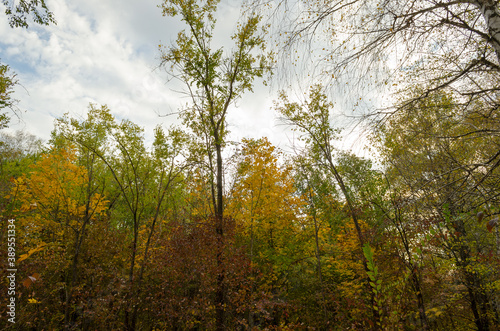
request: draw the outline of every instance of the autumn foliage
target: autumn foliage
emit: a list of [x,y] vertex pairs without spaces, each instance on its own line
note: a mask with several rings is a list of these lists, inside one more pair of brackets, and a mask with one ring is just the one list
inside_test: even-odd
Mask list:
[[[227,115],[244,93],[252,90],[254,80],[270,74],[275,55],[267,49],[264,37],[269,28],[255,11],[249,11],[231,38],[234,48],[231,52],[211,47],[218,1],[172,0],[162,2],[163,15],[177,17],[186,25],[171,46],[160,46],[162,66],[189,91],[190,102],[179,111],[180,126],[148,132],[130,120],[116,118],[107,106],[90,105],[84,119],[66,115],[57,119],[49,141],[44,144],[27,134],[0,134],[0,261],[15,260],[16,280],[12,282],[5,267],[0,271],[0,330],[476,330],[500,330],[500,149],[498,94],[481,100],[476,94],[499,93],[497,86],[472,93],[456,88],[444,89],[466,74],[462,71],[448,83],[424,91],[421,85],[399,91],[394,99],[396,110],[373,127],[368,138],[375,156],[364,158],[338,147],[343,130],[333,125],[333,103],[322,84],[313,84],[302,97],[292,97],[281,91],[273,108],[293,132],[296,145],[290,154],[272,144],[266,137],[231,140]],[[6,320],[8,298],[3,296],[12,284],[15,290],[16,324]],[[450,5],[439,2],[433,10],[452,9],[465,3],[459,0]],[[471,65],[498,67],[488,57]],[[0,98],[10,102],[11,80]],[[476,85],[491,83],[490,73]],[[431,11],[417,8],[414,17]],[[7,118],[0,114],[0,128]]]

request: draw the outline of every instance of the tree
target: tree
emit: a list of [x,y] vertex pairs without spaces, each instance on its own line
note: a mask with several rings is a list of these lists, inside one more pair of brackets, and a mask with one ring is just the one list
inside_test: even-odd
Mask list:
[[[379,65],[404,74],[416,68],[424,69],[426,75],[419,77],[432,82],[418,97],[425,97],[429,92],[451,86],[464,96],[474,99],[489,99],[494,104],[496,100],[500,53],[500,12],[497,1],[485,0],[465,0],[455,1],[409,0],[402,2],[389,0],[381,2],[369,0],[301,1],[294,5],[291,1],[284,0],[277,2],[278,9],[269,12],[275,14],[285,10],[287,15],[280,16],[281,22],[277,22],[287,50],[326,34],[330,47],[322,45],[321,58],[327,60],[322,63],[315,62],[324,70],[319,70],[333,81],[343,74],[347,74],[349,78],[360,77],[356,82],[366,81],[365,76],[358,73],[365,72],[368,78]],[[268,1],[250,1],[251,5],[264,8]],[[381,83],[388,82],[384,79]]]
[[15,135],[4,132],[0,132],[0,202],[0,209],[5,218],[10,212],[8,209],[9,199],[5,199],[5,197],[11,189],[13,184],[13,180],[28,171],[28,167],[37,159],[42,151],[42,141],[35,136],[23,131],[16,131]]
[[[337,219],[341,216],[337,189],[334,182],[330,178],[329,173],[324,171],[315,166],[316,161],[307,155],[307,151],[302,155],[297,155],[294,159],[295,186],[300,195],[303,202],[303,211],[306,215],[306,229],[312,229],[314,243],[307,243],[313,247],[315,260],[315,270],[318,284],[314,284],[319,290],[320,298],[315,298],[322,311],[322,320],[316,315],[311,323],[318,323],[320,328],[325,328],[331,323],[335,323],[334,318],[338,311],[334,304],[333,293],[333,287],[337,285],[333,280],[331,267],[329,266],[328,259],[332,254],[332,246],[336,244],[331,239],[338,233],[339,223]],[[308,292],[306,292],[307,297],[312,295]]]
[[16,105],[18,101],[16,99],[12,99],[11,95],[13,91],[13,87],[17,84],[16,75],[9,72],[10,70],[9,66],[7,65],[0,64],[0,109],[3,113],[0,113],[0,129],[7,127],[10,120],[10,117],[5,113],[3,111],[4,108],[9,108],[12,112],[16,113]]
[[[67,146],[62,149],[54,149],[42,156],[36,164],[31,165],[31,171],[16,179],[11,194],[19,206],[17,213],[18,215],[20,235],[18,244],[27,252],[23,259],[22,255],[19,261],[25,260],[34,253],[48,247],[53,250],[61,250],[67,256],[68,262],[63,264],[62,277],[64,281],[64,319],[66,328],[70,328],[70,315],[74,314],[72,298],[78,274],[78,265],[80,260],[82,244],[86,236],[87,227],[103,215],[107,207],[107,202],[102,193],[102,186],[100,191],[92,189],[93,181],[92,174],[87,172],[86,168],[77,164],[76,149],[72,146]],[[43,276],[48,277],[42,270],[38,270]]]
[[[279,316],[283,309],[278,304],[279,300],[289,304],[282,287],[295,276],[295,270],[300,269],[294,266],[304,259],[304,246],[305,236],[303,220],[299,213],[302,202],[296,192],[291,164],[280,164],[283,156],[265,137],[259,139],[243,139],[240,153],[238,154],[235,178],[228,200],[227,212],[241,225],[242,231],[241,235],[246,246],[251,264],[250,275],[254,280],[261,271],[265,274],[260,281],[253,281],[249,296],[252,303],[246,311],[249,329],[254,328],[264,309],[271,310],[275,325],[281,321]],[[266,304],[262,293],[273,297]]]
[[[208,160],[207,164],[211,178],[211,194],[215,217],[218,221],[214,227],[222,245],[223,243],[223,213],[224,209],[223,152],[228,132],[226,118],[229,107],[247,91],[251,91],[253,80],[268,73],[270,57],[264,53],[265,43],[262,35],[266,31],[260,28],[260,16],[253,13],[240,24],[232,37],[234,48],[229,54],[225,54],[223,48],[212,50],[213,31],[216,23],[215,12],[218,2],[213,0],[200,1],[190,0],[169,0],[162,3],[163,14],[167,16],[179,16],[189,28],[180,32],[174,45],[162,49],[162,63],[172,75],[184,82],[191,100],[191,105],[181,111],[181,118],[198,139],[201,147]],[[220,287],[216,295],[217,319],[217,328],[223,330],[224,326],[224,271],[221,269],[218,282]],[[222,261],[217,262],[222,266]]]
[[[235,49],[228,55],[224,54],[223,48],[212,50],[211,42],[216,21],[214,15],[218,1],[207,1],[199,4],[195,1],[165,1],[162,5],[164,15],[175,16],[179,14],[189,27],[188,31],[180,32],[175,45],[162,50],[162,65],[168,67],[169,73],[178,78],[186,85],[192,104],[181,112],[181,117],[194,134],[201,138],[209,159],[208,165],[215,177],[213,200],[215,214],[221,218],[223,214],[223,173],[222,150],[226,143],[227,129],[226,117],[229,107],[242,96],[245,91],[251,91],[253,80],[258,77],[262,77],[269,69],[269,57],[263,53],[265,45],[262,35],[266,30],[259,31],[260,16],[253,14],[244,23],[239,25],[238,30],[232,37],[235,42]],[[261,54],[254,54],[260,50]]]
[[18,1],[12,0],[2,0],[2,3],[5,7],[5,13],[9,19],[9,23],[12,28],[22,27],[23,28],[28,28],[28,16],[31,16],[34,22],[41,25],[48,25],[51,23],[56,23],[53,13],[48,8],[45,0],[21,0],[16,3]]
[[[408,111],[421,100],[434,97],[435,92],[453,94],[455,103],[462,109],[464,119],[483,117],[483,126],[480,131],[471,126],[462,138],[479,137],[487,133],[495,137],[499,130],[496,121],[499,106],[500,92],[500,9],[497,1],[483,0],[437,1],[432,0],[382,1],[363,0],[345,1],[303,1],[295,2],[284,0],[278,2],[278,7],[287,14],[279,16],[278,26],[285,45],[279,44],[286,54],[295,54],[304,43],[311,43],[306,49],[319,56],[319,61],[310,58],[318,79],[328,82],[343,91],[344,101],[349,93],[354,96],[348,109],[359,102],[369,106],[368,94],[374,99],[383,100],[373,92],[404,91],[405,99],[399,94],[396,99],[388,98],[388,102],[375,104],[376,109],[367,109],[365,118],[372,125],[380,125],[396,111]],[[489,170],[500,166],[500,155],[494,152],[488,156],[492,161],[485,165]],[[250,2],[264,8],[268,1],[257,1]],[[418,93],[409,93],[419,86]],[[360,92],[362,86],[370,87]],[[371,80],[372,76],[377,77],[376,81]],[[269,13],[281,12],[277,9]]]
[[[130,266],[128,272],[129,292],[126,299],[135,303],[127,306],[125,312],[125,324],[127,329],[135,331],[139,304],[135,302],[136,297],[140,294],[145,265],[149,257],[151,240],[167,196],[171,189],[176,183],[186,164],[179,162],[186,139],[183,133],[178,130],[172,129],[168,135],[159,127],[155,130],[155,137],[152,154],[147,150],[144,143],[143,129],[137,125],[127,120],[117,123],[107,107],[103,106],[99,108],[91,105],[86,121],[80,121],[66,117],[59,119],[53,138],[56,143],[63,138],[79,145],[82,160],[98,159],[102,162],[110,173],[110,179],[114,182],[114,187],[110,188],[108,183],[108,193],[114,205],[121,205],[122,209],[115,206],[114,211],[121,216],[117,226],[132,229]],[[143,255],[139,259],[140,249],[140,233],[143,226],[146,233],[149,227],[149,233],[146,237],[143,250]],[[136,266],[137,262],[141,264],[138,273]],[[153,197],[147,192],[154,191]]]
[[[311,86],[311,88],[308,100],[301,104],[297,102],[291,102],[283,91],[281,94],[279,102],[276,102],[275,108],[282,117],[283,121],[291,125],[303,135],[300,138],[309,146],[316,161],[333,175],[338,186],[343,195],[348,210],[355,227],[361,249],[366,243],[359,220],[359,208],[356,207],[356,202],[345,182],[334,161],[334,154],[333,142],[339,132],[331,126],[329,118],[330,114],[330,109],[334,106],[327,99],[320,85]],[[379,313],[376,309],[372,309],[373,317],[373,327],[377,328],[379,317]],[[362,261],[366,271],[368,271],[366,258],[362,257]],[[370,306],[374,308],[374,298],[372,294],[372,302]],[[369,283],[369,279],[367,279],[367,288],[371,290]]]
[[[31,14],[35,23],[43,25],[47,25],[50,23],[56,23],[52,12],[49,11],[44,0],[21,0],[16,5],[15,0],[2,0],[2,3],[5,7],[5,13],[9,19],[10,28],[21,27],[28,28],[27,16]],[[9,66],[0,63],[0,110],[8,108],[17,115],[17,110],[16,105],[19,101],[11,98],[11,93],[13,92],[13,88],[18,82],[15,74],[9,73]],[[2,112],[0,115],[0,129],[5,128],[11,119],[7,114]]]
[[[451,95],[443,93],[436,93],[431,97],[414,104],[410,111],[394,115],[386,123],[378,134],[379,150],[386,166],[388,179],[392,184],[394,200],[393,205],[395,225],[401,234],[407,255],[404,262],[416,264],[408,249],[413,244],[405,237],[416,229],[422,234],[437,238],[437,250],[446,252],[449,258],[453,260],[460,275],[459,280],[467,290],[466,296],[477,330],[487,330],[496,323],[492,315],[497,314],[489,302],[496,300],[498,293],[490,286],[492,273],[495,269],[495,259],[486,257],[485,252],[496,252],[494,238],[487,235],[487,222],[482,222],[483,216],[491,221],[498,212],[493,206],[497,204],[498,196],[498,169],[487,166],[492,154],[497,153],[499,144],[498,137],[485,132],[482,136],[467,134],[472,126],[478,131],[489,125],[484,117],[478,117],[464,119],[462,110]],[[436,254],[430,249],[429,255]],[[479,213],[482,217],[475,217]]]

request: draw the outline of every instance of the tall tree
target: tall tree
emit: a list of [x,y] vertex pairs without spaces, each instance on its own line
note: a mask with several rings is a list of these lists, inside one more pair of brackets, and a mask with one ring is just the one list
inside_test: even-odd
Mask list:
[[[481,222],[483,217],[491,221],[498,212],[493,206],[498,202],[498,169],[488,166],[493,154],[498,154],[499,138],[489,132],[482,135],[468,135],[471,126],[480,131],[487,123],[485,117],[464,118],[464,113],[449,94],[438,93],[415,104],[410,111],[394,115],[385,124],[379,133],[380,149],[387,171],[388,178],[399,197],[399,203],[393,203],[395,225],[402,237],[404,248],[409,256],[405,260],[410,264],[416,263],[407,250],[413,245],[406,237],[410,229],[405,226],[409,221],[402,222],[405,218],[414,219],[413,229],[421,228],[420,232],[426,232],[424,223],[430,223],[435,231],[448,234],[439,236],[439,247],[453,259],[461,275],[460,281],[467,290],[467,297],[477,330],[488,330],[497,323],[491,316],[498,313],[490,303],[498,294],[488,286],[495,261],[489,258],[480,258],[486,251],[495,252],[495,244],[493,236],[486,235],[488,222]],[[418,286],[415,274],[412,274],[414,285]],[[483,216],[478,220],[475,216],[478,212]],[[401,208],[401,201],[405,201],[405,208]]]
[[[360,223],[360,210],[356,205],[356,201],[350,190],[346,185],[343,177],[334,161],[334,148],[333,144],[338,135],[339,130],[333,128],[330,122],[330,111],[334,105],[327,98],[323,91],[323,87],[319,85],[311,86],[310,94],[307,101],[302,104],[290,101],[284,92],[281,93],[279,102],[275,105],[284,122],[291,125],[302,134],[301,138],[309,145],[316,160],[332,174],[339,188],[343,195],[351,218],[355,227],[361,249],[367,242],[363,234]],[[379,315],[378,310],[372,308],[373,318],[373,327],[378,329]],[[363,256],[362,261],[366,271],[368,272],[367,261]],[[368,277],[367,279],[367,288],[371,291]],[[370,306],[374,307],[374,298],[372,294],[372,302]]]
[[[252,91],[253,80],[268,73],[270,58],[265,52],[265,42],[262,36],[265,31],[260,25],[260,16],[252,13],[241,22],[232,36],[234,43],[233,50],[227,54],[222,47],[213,49],[212,42],[214,29],[216,24],[215,13],[219,1],[215,0],[198,1],[194,0],[167,0],[161,4],[164,16],[178,16],[186,23],[187,29],[180,32],[173,46],[162,48],[162,65],[166,67],[169,73],[184,82],[192,103],[181,111],[181,118],[199,140],[202,149],[208,160],[207,165],[210,171],[212,200],[216,221],[215,230],[223,246],[223,213],[224,209],[223,152],[228,132],[227,125],[227,114],[229,107],[247,91]],[[217,328],[221,330],[225,328],[224,319],[224,270],[218,276],[218,290],[216,296],[216,310]],[[217,263],[222,267],[222,246]]]

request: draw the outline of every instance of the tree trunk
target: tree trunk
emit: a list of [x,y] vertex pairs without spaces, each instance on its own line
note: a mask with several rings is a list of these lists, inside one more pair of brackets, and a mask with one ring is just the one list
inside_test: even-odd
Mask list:
[[496,53],[498,62],[500,65],[500,10],[499,12],[497,1],[491,0],[477,0],[472,2],[479,8],[485,21],[485,23],[488,28],[488,33],[491,38],[490,43]]
[[[342,178],[338,172],[334,164],[330,153],[324,150],[325,155],[335,178],[340,187],[343,194],[346,200],[347,205],[352,219],[354,223],[357,233],[359,242],[362,249],[364,245],[364,241],[360,225],[359,224],[358,217],[353,205],[352,201]],[[370,302],[373,318],[373,330],[378,330],[379,328],[377,323],[380,319],[380,313],[375,307],[376,300],[375,299],[375,295],[370,284],[370,278],[367,276],[365,280],[367,289],[370,293]],[[363,254],[362,261],[365,272],[368,274],[369,271],[366,258]]]
[[215,226],[217,242],[216,262],[217,264],[217,284],[215,296],[216,322],[216,330],[226,330],[225,323],[225,285],[224,286],[225,274],[223,257],[224,245],[223,216],[223,184],[222,149],[217,130],[215,133],[216,161],[217,171],[216,176],[217,184],[216,182],[217,190],[217,208],[215,214]]
[[321,258],[319,244],[319,227],[317,223],[317,220],[315,211],[313,211],[313,216],[315,235],[315,252],[317,263],[317,271],[318,279],[320,283],[321,294],[323,302],[322,302],[324,322],[327,322],[327,314],[326,299],[324,291],[324,286],[322,272]]
[[134,215],[134,237],[132,245],[132,252],[131,263],[129,273],[129,291],[126,296],[127,306],[125,312],[125,328],[129,331],[134,331],[136,326],[136,322],[137,316],[135,308],[135,304],[132,304],[132,311],[130,311],[130,301],[135,301],[134,293],[135,289],[134,284],[134,271],[137,247],[138,237],[138,222],[137,217],[138,216]]

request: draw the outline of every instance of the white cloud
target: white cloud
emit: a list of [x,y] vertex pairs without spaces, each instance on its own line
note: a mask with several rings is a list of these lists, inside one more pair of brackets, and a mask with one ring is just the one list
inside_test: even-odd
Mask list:
[[[175,82],[166,83],[160,72],[153,70],[159,63],[158,45],[174,42],[177,32],[185,27],[178,19],[162,17],[161,9],[156,6],[161,1],[109,0],[74,1],[54,0],[47,3],[54,14],[58,25],[42,26],[32,24],[29,29],[10,29],[5,15],[0,15],[0,57],[3,63],[8,63],[17,74],[22,86],[17,86],[15,97],[21,100],[20,108],[27,110],[23,115],[23,122],[11,126],[11,130],[23,128],[47,140],[53,127],[53,121],[67,112],[74,116],[84,117],[89,103],[106,104],[119,119],[127,118],[144,127],[147,137],[151,138],[155,125],[175,122],[175,116],[158,117],[173,112],[187,100],[174,90],[180,90]],[[269,136],[273,143],[278,144],[283,140],[283,127],[276,127],[268,89],[259,86],[260,82],[256,82],[255,94],[250,93],[237,103],[238,109],[232,109],[229,118],[233,140],[249,137]],[[228,1],[221,4],[219,14],[221,18],[217,27],[214,43],[218,45],[228,44],[239,14],[239,7]]]
[[127,117],[150,130],[158,123],[165,120],[158,117],[156,113],[165,108],[170,108],[175,98],[155,76],[152,70],[156,64],[158,42],[163,36],[168,21],[162,17],[160,9],[151,2],[125,1],[90,1],[78,2],[52,1],[48,3],[56,18],[58,24],[45,27],[32,24],[29,29],[11,29],[8,25],[6,17],[0,15],[1,57],[3,62],[8,63],[17,74],[21,85],[17,87],[15,97],[21,100],[20,108],[27,110],[23,115],[23,122],[17,125],[13,125],[12,129],[24,128],[47,139],[52,128],[52,121],[66,112],[73,114],[85,114],[89,102],[108,105],[118,118]]

